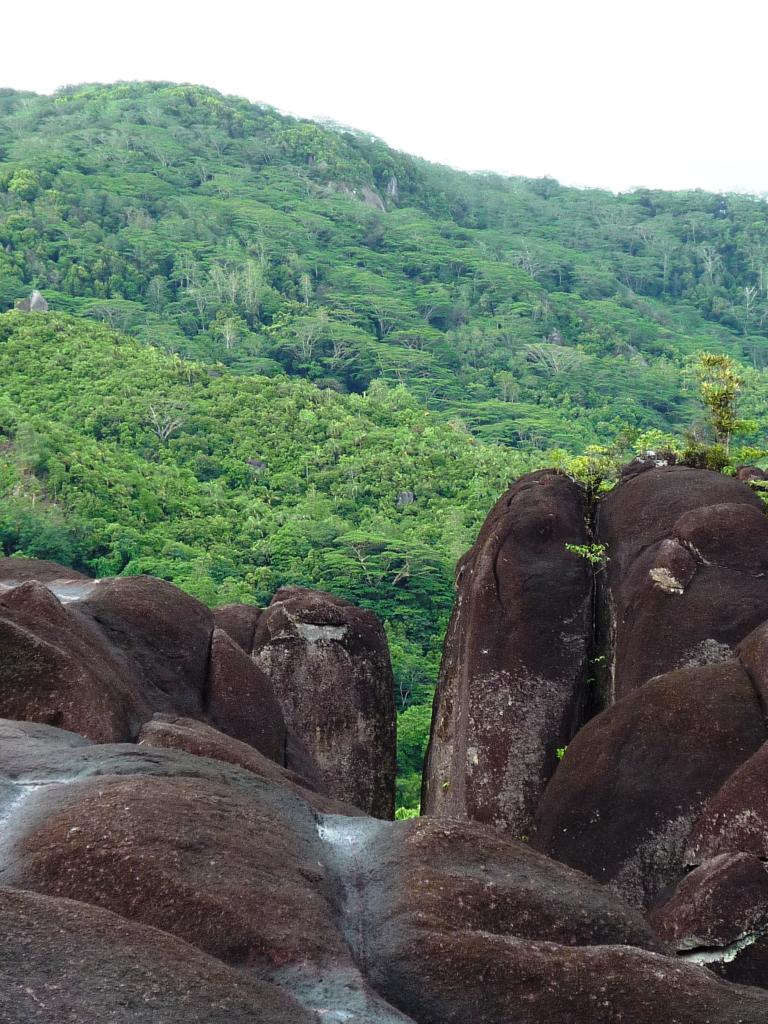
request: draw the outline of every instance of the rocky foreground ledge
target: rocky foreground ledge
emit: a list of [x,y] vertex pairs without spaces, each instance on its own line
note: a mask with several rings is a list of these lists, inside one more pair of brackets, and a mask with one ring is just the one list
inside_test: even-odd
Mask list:
[[[428,818],[393,822],[394,716],[389,658],[376,618],[333,597],[296,589],[280,591],[267,611],[237,605],[212,612],[166,582],[142,578],[95,581],[53,564],[6,558],[0,568],[0,1021],[57,1022],[455,1024],[766,1024],[768,991],[723,980],[714,972],[768,986],[763,936],[768,930],[768,761],[763,700],[768,602],[768,530],[759,500],[746,485],[705,471],[642,465],[594,509],[574,483],[554,471],[523,478],[500,501],[460,569],[457,603],[444,660],[425,785]],[[610,561],[594,567],[571,548],[604,542]]]

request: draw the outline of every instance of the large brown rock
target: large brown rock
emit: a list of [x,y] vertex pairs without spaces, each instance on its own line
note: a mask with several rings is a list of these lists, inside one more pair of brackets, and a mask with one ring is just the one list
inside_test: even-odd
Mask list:
[[140,923],[155,926],[244,971],[280,985],[325,1020],[355,1020],[363,1024],[403,1024],[401,1016],[371,991],[352,959],[338,922],[336,875],[328,866],[315,815],[298,793],[230,764],[159,747],[89,744],[32,723],[0,723],[0,883],[51,895],[67,895]]
[[155,710],[199,715],[202,711],[210,647],[214,625],[213,614],[199,601],[167,582],[146,576],[107,579],[100,581],[78,605],[78,610],[97,623],[113,647],[129,661],[134,672],[141,676],[144,689]]
[[291,770],[284,768],[249,745],[224,734],[204,723],[195,720],[159,714],[141,728],[138,742],[142,746],[181,750],[202,757],[211,758],[238,766],[290,790],[307,802],[311,807],[321,813],[358,816],[363,813],[353,806],[336,801],[309,788],[306,780]]
[[152,715],[140,685],[126,665],[115,656],[98,629],[69,605],[65,607],[44,584],[31,580],[0,593],[0,716],[36,721],[78,732],[99,743],[128,740],[137,733],[141,722]]
[[[649,951],[660,947],[640,915],[599,884],[477,824],[433,819],[399,823],[337,815],[315,816],[296,794],[232,765],[172,750],[126,745],[98,745],[40,724],[0,722],[0,883],[23,891],[0,890],[0,923],[11,952],[0,960],[0,1006],[14,994],[9,1022],[20,1024],[31,1001],[39,1020],[85,1022],[83,1000],[92,988],[91,1020],[281,1022],[319,1020],[380,1024],[494,1024],[502,1020],[596,1024],[709,1021],[713,1024],[753,1024],[765,1018],[768,997],[728,985]],[[310,1015],[258,978],[292,992]]]
[[258,606],[237,603],[216,607],[213,612],[216,627],[225,630],[244,652],[250,656],[253,650],[253,641],[256,627],[262,612]]
[[306,960],[330,966],[346,952],[326,898],[324,869],[319,861],[314,819],[304,802],[247,772],[173,751],[100,747],[85,749],[94,760],[73,757],[70,777],[22,791],[24,801],[12,806],[5,824],[7,838],[0,849],[0,883],[80,900],[166,931],[229,963],[246,964],[264,974],[277,967]]
[[748,483],[752,481],[762,481],[768,479],[768,476],[764,470],[756,466],[744,465],[736,468],[735,476],[739,480]]
[[647,682],[650,678],[684,666],[729,660],[738,642],[768,616],[768,523],[759,498],[743,483],[717,473],[680,466],[645,469],[621,483],[600,502],[597,511],[597,540],[608,547],[607,573],[599,575],[601,635],[597,643],[608,656],[607,672],[600,673],[603,704],[608,704]]
[[748,854],[738,853],[720,855],[702,864],[683,879],[669,900],[651,912],[651,920],[660,935],[675,946],[689,960],[705,965],[722,977],[735,982],[768,987],[768,868],[764,862]]
[[757,989],[727,985],[699,967],[680,964],[671,958],[623,946],[570,946],[470,931],[454,933],[415,927],[386,949],[387,958],[371,973],[381,993],[419,1024],[498,1024],[509,1021],[518,1024],[660,1024],[764,1024],[768,1010],[768,995]]
[[288,728],[304,743],[319,764],[328,791],[334,798],[348,802],[377,817],[392,817],[394,810],[395,754],[395,714],[392,673],[385,633],[376,616],[332,595],[299,588],[280,589],[258,622],[254,639],[254,658],[268,676],[282,708]]
[[581,724],[588,699],[587,666],[591,627],[592,576],[589,563],[565,546],[588,544],[584,492],[567,477],[555,471],[544,471],[520,478],[492,509],[473,547],[459,563],[456,601],[447,637],[435,702],[430,743],[426,762],[422,804],[425,814],[466,818],[483,822],[517,835],[528,835],[538,799],[557,763],[556,750],[568,743]]
[[707,802],[729,776],[759,748],[767,736],[762,708],[747,674],[736,661],[679,670],[649,682],[590,721],[573,740],[541,800],[534,842],[538,849],[607,883],[636,905],[649,905],[679,880],[684,870],[684,848],[692,827]]
[[212,722],[219,728],[236,739],[249,744],[280,765],[286,764],[287,729],[281,709],[269,680],[261,669],[223,629],[215,628],[212,638],[205,697],[205,709]]
[[[51,563],[5,559],[8,585],[0,590],[0,713],[17,719],[34,720],[77,731],[98,742],[117,742],[135,739],[142,724],[158,711],[206,718],[232,736],[250,744],[281,765],[294,764],[311,779],[319,778],[319,770],[301,744],[289,738],[282,712],[266,676],[225,630],[213,628],[213,616],[203,605],[169,584],[146,577],[92,581],[75,574],[67,578],[66,570]],[[12,574],[14,561],[22,562],[22,574],[42,576],[44,583],[32,578],[20,583]]]
[[648,468],[624,479],[600,501],[597,514],[598,539],[609,546],[611,559],[609,575],[624,574],[641,550],[674,535],[674,524],[686,513],[712,505],[737,504],[761,510],[762,502],[744,483],[716,472],[681,466]]
[[[363,895],[356,912],[368,913],[368,928],[357,932],[357,954],[379,992],[420,1024],[552,1024],[630,1024],[702,1024],[757,1024],[768,1011],[768,996],[722,984],[702,971],[649,951],[658,946],[639,914],[584,876],[474,824],[424,819],[377,832],[358,851],[359,868],[351,874],[349,889]],[[356,910],[352,895],[347,909]],[[647,949],[625,946],[631,941]]]
[[750,676],[761,700],[764,709],[768,717],[768,620],[759,626],[743,639],[737,649],[737,654],[742,664]]
[[318,1019],[280,990],[232,968],[167,934],[127,921],[114,914],[79,902],[10,889],[0,889],[0,1019],[6,1024],[208,1024],[310,1024]]
[[685,859],[687,864],[696,865],[724,853],[747,852],[758,858],[768,859],[768,743],[765,743],[748,759],[730,775],[708,801],[690,833],[686,846]]
[[83,583],[93,583],[86,575],[75,570],[50,561],[30,558],[6,557],[0,559],[0,584],[11,586],[30,580],[34,580],[44,583],[53,583],[69,581],[79,581]]
[[[768,995],[760,990],[725,984],[699,968],[678,964],[672,958],[624,946],[568,946],[498,935],[467,932],[445,934],[419,929],[396,947],[398,955],[386,964],[388,976],[379,983],[379,990],[400,1008],[406,1009],[419,1024],[498,1024],[509,1021],[521,1024],[610,1024],[620,1021],[635,1024],[764,1024],[768,1010]],[[418,971],[410,967],[416,958],[421,963]]]
[[650,911],[650,920],[662,939],[682,951],[700,948],[728,947],[757,932],[765,931],[768,926],[768,867],[757,858],[747,854],[721,854],[704,863],[684,877],[668,900]]
[[[473,931],[569,945],[631,945],[661,952],[664,948],[640,912],[586,875],[553,860],[522,842],[508,839],[495,830],[475,823],[449,819],[419,818],[372,831],[360,851],[362,885],[368,886],[367,907],[371,921],[371,941],[375,944],[397,918],[422,923],[424,927],[447,932]],[[366,821],[351,820],[345,823],[350,836],[366,828]]]

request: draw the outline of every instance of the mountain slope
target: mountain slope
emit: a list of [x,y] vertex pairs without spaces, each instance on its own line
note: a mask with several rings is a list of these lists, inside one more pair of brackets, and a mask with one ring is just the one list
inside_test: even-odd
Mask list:
[[291,374],[340,391],[361,392],[377,377],[401,383],[436,410],[463,419],[476,436],[519,447],[563,446],[574,450],[611,437],[624,425],[672,429],[687,424],[695,411],[685,389],[684,359],[698,349],[721,350],[761,368],[768,352],[768,224],[766,203],[746,197],[640,191],[623,196],[561,188],[555,182],[467,175],[398,154],[370,136],[286,118],[271,109],[194,86],[127,83],[66,89],[52,97],[0,92],[0,303],[10,304],[37,285],[57,309],[102,320],[173,353],[222,362],[238,373]]
[[375,385],[366,396],[336,394],[303,381],[241,377],[165,354],[99,324],[65,315],[9,313],[0,316],[0,546],[4,552],[56,559],[97,575],[148,573],[172,581],[210,604],[238,601],[266,603],[280,585],[299,584],[330,591],[375,610],[387,625],[398,683],[399,707],[430,699],[445,624],[452,603],[454,562],[471,542],[487,508],[512,477],[531,468],[532,456],[477,442],[458,426],[448,427],[401,389]]

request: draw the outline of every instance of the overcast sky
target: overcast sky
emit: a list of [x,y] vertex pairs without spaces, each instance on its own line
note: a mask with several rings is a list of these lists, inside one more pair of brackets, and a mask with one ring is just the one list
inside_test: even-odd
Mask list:
[[396,148],[463,169],[559,178],[563,183],[621,190],[637,186],[768,192],[768,140],[766,130],[767,0],[730,0],[726,3],[684,0],[542,0],[452,3],[448,0],[385,0],[376,4],[333,0],[296,0],[280,3],[180,0],[39,0],[29,6],[17,3],[2,11],[3,40],[0,85],[48,93],[65,84],[126,79],[158,79],[204,84],[303,116],[329,118],[376,134]]

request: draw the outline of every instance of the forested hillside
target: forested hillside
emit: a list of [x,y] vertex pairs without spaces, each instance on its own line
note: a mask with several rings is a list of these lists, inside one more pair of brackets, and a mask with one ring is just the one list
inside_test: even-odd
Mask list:
[[623,425],[664,428],[686,426],[695,410],[685,388],[684,359],[695,350],[725,351],[759,370],[768,354],[768,228],[765,203],[748,197],[638,191],[624,195],[562,188],[553,181],[463,174],[407,157],[364,134],[286,118],[272,109],[195,87],[160,84],[70,87],[48,98],[4,90],[0,95],[0,307],[39,287],[56,309],[106,322],[172,353],[223,363],[239,374],[294,375],[341,392],[363,393],[375,378],[403,384],[430,407],[463,421],[476,437],[526,447],[564,446],[572,450],[612,437]]
[[[553,181],[464,174],[405,156],[362,133],[290,119],[272,109],[186,85],[121,84],[65,89],[50,98],[0,89],[0,545],[4,552],[51,558],[98,575],[150,573],[170,580],[211,604],[233,601],[267,602],[279,586],[294,583],[328,590],[375,610],[387,626],[398,683],[401,802],[415,806],[440,647],[453,598],[453,569],[497,497],[515,476],[544,464],[564,466],[594,483],[620,459],[662,439],[660,433],[706,437],[694,361],[703,350],[732,356],[744,383],[737,432],[746,443],[764,445],[768,383],[768,205],[749,197],[639,191],[623,195],[563,188]],[[3,312],[37,288],[53,310],[43,317]]]
[[[149,573],[170,580],[212,605],[232,601],[266,603],[279,586],[294,583],[328,590],[374,609],[387,625],[398,683],[399,707],[429,703],[445,625],[452,601],[454,561],[471,543],[486,510],[512,477],[532,466],[535,456],[479,443],[458,426],[441,423],[402,388],[373,385],[366,396],[337,394],[303,381],[238,376],[162,353],[99,324],[63,315],[40,316],[11,312],[0,316],[0,549],[54,559],[98,575]],[[418,725],[416,746],[424,745],[429,707],[409,715]]]

